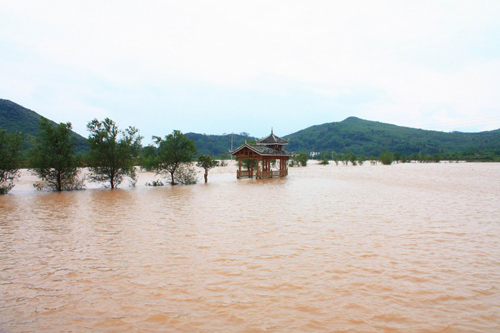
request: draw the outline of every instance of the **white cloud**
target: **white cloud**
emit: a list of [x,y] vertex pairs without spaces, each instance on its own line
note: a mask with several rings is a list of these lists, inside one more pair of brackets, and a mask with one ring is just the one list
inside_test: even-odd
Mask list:
[[[246,2],[224,1],[191,1],[175,2],[153,1],[91,1],[79,2],[57,1],[3,1],[0,28],[0,39],[27,51],[35,63],[49,63],[75,74],[70,79],[77,80],[82,73],[98,78],[115,87],[141,87],[177,82],[212,85],[234,89],[282,94],[290,86],[330,98],[358,97],[364,102],[344,102],[343,107],[369,119],[385,121],[409,126],[434,122],[444,124],[454,119],[473,119],[489,117],[498,112],[500,102],[494,87],[498,85],[500,47],[490,46],[500,38],[500,3],[496,1],[354,1],[348,2],[326,1],[258,1]],[[113,113],[112,106],[104,107],[89,104],[88,99],[96,94],[93,88],[73,83],[69,86],[79,86],[81,97],[67,88],[66,95],[75,94],[74,98],[53,99],[62,105],[71,102]],[[28,95],[36,93],[41,82],[49,78],[37,76],[30,85],[19,80],[10,88]],[[16,63],[21,67],[29,60],[23,59]],[[62,77],[57,83],[66,88]],[[322,109],[317,114],[326,114],[328,110]],[[323,122],[338,120],[325,118]],[[0,87],[7,85],[0,80]]]

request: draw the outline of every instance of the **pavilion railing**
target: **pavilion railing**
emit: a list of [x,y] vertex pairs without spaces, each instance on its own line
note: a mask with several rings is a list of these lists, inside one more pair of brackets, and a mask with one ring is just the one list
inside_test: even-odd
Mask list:
[[[284,177],[288,174],[287,170],[275,170],[265,171],[257,170],[255,173],[256,178],[259,179],[263,179],[277,177]],[[237,178],[252,178],[255,174],[250,170],[237,170]]]
[[252,176],[250,170],[237,170],[237,178],[251,178]]
[[257,177],[260,179],[272,178],[273,176],[273,171],[259,171]]

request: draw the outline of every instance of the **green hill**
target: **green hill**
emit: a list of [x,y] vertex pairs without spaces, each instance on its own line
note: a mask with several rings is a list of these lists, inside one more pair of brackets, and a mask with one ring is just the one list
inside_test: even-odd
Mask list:
[[[427,155],[438,154],[448,154],[468,152],[469,155],[478,152],[495,151],[495,155],[500,155],[500,130],[476,133],[445,132],[424,130],[365,120],[354,117],[350,117],[340,122],[334,122],[310,127],[283,137],[290,141],[286,149],[292,152],[334,152],[343,153],[348,151],[354,154],[369,156],[378,156],[385,149],[391,152],[397,152],[408,155],[420,152]],[[191,133],[186,133],[187,138],[194,140],[200,153],[216,156],[226,153],[231,146],[231,135],[210,135]],[[256,139],[242,132],[243,135],[234,135],[233,146],[235,148],[242,144],[245,140],[252,140]]]
[[255,140],[255,137],[250,137],[247,133],[235,134],[214,135],[210,135],[193,133],[185,133],[186,137],[194,141],[198,149],[198,152],[201,154],[219,157],[220,156],[228,153],[231,148],[231,141],[233,141],[233,148],[236,148],[245,142],[245,140],[250,141]]
[[[33,111],[23,107],[22,106],[8,100],[0,99],[0,127],[11,133],[15,133],[20,132],[24,134],[25,138],[25,148],[29,148],[32,144],[38,133],[38,122],[42,116]],[[82,153],[88,150],[88,144],[86,138],[85,138],[78,134],[73,132],[77,143],[75,147],[75,152],[78,154]]]
[[424,154],[454,153],[468,151],[500,150],[500,130],[476,133],[464,133],[456,132],[450,133],[418,129],[365,120],[354,117],[349,117],[343,121],[323,124],[310,127],[284,137],[289,140],[288,150],[293,151],[344,152],[349,151],[355,154],[363,154],[367,156],[378,156],[385,149],[391,152],[398,152],[409,155],[420,151]]
[[[496,156],[500,156],[500,130],[475,133],[445,132],[424,130],[365,120],[354,117],[350,117],[342,121],[327,123],[310,127],[283,137],[290,141],[286,149],[292,152],[333,152],[343,153],[348,151],[356,155],[379,156],[384,149],[390,152],[397,152],[408,155],[420,152],[425,155],[464,153],[471,155],[487,151],[491,152]],[[42,116],[34,112],[8,100],[0,99],[0,128],[4,128],[9,132],[22,132],[25,136],[28,147],[38,133],[38,122]],[[186,133],[187,137],[195,141],[199,153],[214,156],[220,156],[227,153],[233,143],[233,149],[247,141],[256,140],[247,133],[214,135]],[[77,142],[76,153],[82,153],[88,150],[87,140],[75,132]]]

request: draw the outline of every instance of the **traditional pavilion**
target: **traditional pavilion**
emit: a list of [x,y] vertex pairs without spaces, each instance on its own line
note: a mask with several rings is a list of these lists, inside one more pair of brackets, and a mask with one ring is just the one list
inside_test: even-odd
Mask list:
[[[288,141],[274,135],[271,129],[271,134],[263,139],[258,140],[256,144],[248,144],[246,143],[229,153],[238,158],[238,163],[237,178],[253,178],[255,174],[256,179],[260,179],[276,177],[283,177],[288,175],[288,159],[293,155],[283,149],[283,146],[287,145]],[[249,166],[249,170],[242,170],[242,160],[250,160]],[[279,163],[278,170],[271,170],[271,162],[274,160]],[[254,170],[254,160],[256,160],[256,170]]]

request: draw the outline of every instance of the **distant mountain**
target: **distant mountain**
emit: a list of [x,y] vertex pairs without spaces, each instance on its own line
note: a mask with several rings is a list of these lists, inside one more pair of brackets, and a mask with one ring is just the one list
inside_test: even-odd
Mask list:
[[200,154],[215,156],[217,157],[223,154],[227,154],[231,147],[231,142],[234,149],[235,149],[239,146],[245,142],[245,140],[250,141],[255,141],[255,137],[251,137],[248,133],[232,134],[215,135],[211,135],[192,133],[185,133],[186,137],[194,141],[197,147]]
[[[341,153],[349,151],[354,154],[369,156],[379,156],[384,149],[390,152],[398,152],[408,155],[421,152],[428,155],[444,153],[475,152],[490,150],[496,150],[500,155],[500,130],[475,133],[452,132],[452,133],[424,130],[365,120],[354,117],[350,117],[340,122],[334,122],[310,127],[283,137],[290,141],[286,149],[292,152],[336,152]],[[231,134],[219,135],[208,135],[192,133],[186,133],[187,138],[194,140],[200,153],[216,156],[226,153],[231,146]],[[245,133],[241,135],[234,135],[232,147],[236,148],[246,140],[250,141],[256,139]]]
[[[35,112],[13,102],[5,99],[0,99],[0,127],[11,133],[22,132],[25,137],[25,148],[30,147],[38,134],[38,123],[42,116]],[[73,133],[76,138],[76,142],[75,153],[82,153],[88,150],[88,146],[87,139],[74,132]]]
[[379,156],[384,149],[391,152],[398,152],[409,155],[420,151],[425,154],[453,153],[467,151],[500,150],[500,130],[475,133],[468,133],[454,132],[450,133],[417,129],[361,119],[354,117],[350,117],[342,121],[313,126],[284,137],[289,141],[288,150],[293,151],[344,152],[348,150],[355,154],[363,154],[367,156]]
[[[408,155],[421,152],[428,155],[444,153],[448,154],[463,152],[471,154],[484,151],[494,151],[496,155],[500,155],[500,129],[492,131],[473,133],[432,131],[399,126],[380,122],[364,120],[356,117],[350,117],[342,121],[312,126],[297,132],[284,136],[290,142],[286,149],[292,152],[334,152],[343,153],[349,151],[355,155],[378,156],[385,149],[390,152],[398,152]],[[9,132],[21,132],[25,134],[28,144],[34,140],[38,131],[38,122],[41,116],[34,112],[8,100],[0,99],[0,128],[4,128]],[[211,135],[192,133],[186,133],[187,137],[195,142],[199,153],[214,156],[226,155],[231,147],[231,142],[234,149],[246,141],[252,141],[256,139],[247,133],[215,135]],[[78,153],[88,150],[87,139],[74,132],[77,142],[76,149]]]

